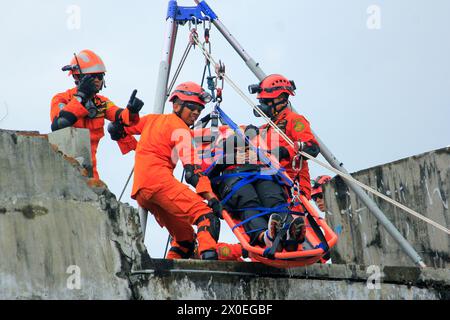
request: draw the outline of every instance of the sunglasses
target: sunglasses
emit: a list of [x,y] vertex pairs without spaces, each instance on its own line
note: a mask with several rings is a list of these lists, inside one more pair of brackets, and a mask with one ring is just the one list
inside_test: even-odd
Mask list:
[[183,106],[187,108],[191,111],[197,111],[201,112],[203,111],[205,107],[201,105],[195,103],[185,102],[184,101]]
[[317,195],[312,195],[311,197],[313,201],[316,201],[318,199],[323,199],[323,194],[315,194]]
[[93,76],[92,77],[97,79],[101,81],[102,80],[104,79],[105,74],[103,73],[94,73],[89,75]]

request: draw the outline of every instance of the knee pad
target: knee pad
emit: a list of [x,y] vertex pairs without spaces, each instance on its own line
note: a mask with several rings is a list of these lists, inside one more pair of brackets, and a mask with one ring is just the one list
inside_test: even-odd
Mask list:
[[184,166],[185,176],[185,181],[194,187],[196,187],[198,183],[201,176],[202,176],[201,167],[198,165],[187,164]]
[[216,242],[218,241],[220,232],[220,220],[213,213],[209,213],[204,215],[197,219],[195,223],[198,227],[197,233],[207,231]]
[[201,260],[219,260],[217,252],[214,250],[205,250],[201,255]]
[[[191,258],[194,252],[195,248],[195,242],[191,241],[178,241],[180,242],[175,242],[172,246],[169,251],[171,251],[179,255],[180,255],[180,257],[184,259],[188,259]],[[181,247],[185,249],[188,251],[184,251]]]

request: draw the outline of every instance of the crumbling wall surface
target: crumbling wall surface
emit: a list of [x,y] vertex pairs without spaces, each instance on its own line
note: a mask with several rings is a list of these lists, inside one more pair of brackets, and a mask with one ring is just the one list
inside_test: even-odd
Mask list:
[[133,273],[132,278],[140,299],[184,299],[207,300],[213,299],[244,300],[286,299],[293,300],[341,300],[345,299],[368,300],[401,300],[405,299],[422,300],[450,299],[450,270],[442,269],[431,269],[423,270],[413,267],[382,267],[378,270],[368,267],[352,265],[341,265],[317,264],[305,267],[286,270],[273,268],[257,263],[216,262],[206,261],[176,261],[154,260],[152,264],[148,265],[149,269]]
[[[450,269],[432,269],[422,270],[412,267],[382,267],[378,270],[354,265],[315,265],[289,270],[275,269],[259,263],[245,263],[191,260],[177,261],[150,259],[144,245],[137,210],[126,204],[120,204],[104,185],[88,178],[89,170],[88,156],[81,156],[90,142],[86,139],[81,139],[80,144],[66,148],[66,152],[74,152],[71,157],[62,154],[56,146],[48,142],[47,135],[29,132],[13,132],[0,130],[0,299],[245,299],[450,299],[449,287]],[[65,139],[86,136],[69,128],[50,141],[65,145]]]
[[[444,226],[450,228],[449,198],[450,194],[450,147],[437,150],[357,172],[351,175],[358,180]],[[340,263],[351,263],[369,265],[409,266],[413,263],[365,206],[345,185],[340,178],[335,178],[325,186],[325,199],[328,209],[327,221],[339,234],[339,240],[337,245],[332,251],[333,262]],[[420,255],[428,266],[439,268],[448,268],[450,264],[450,238],[447,234],[377,197],[373,198],[380,208]]]
[[141,261],[149,257],[143,245],[140,227],[136,210],[130,206],[118,203],[105,186],[84,176],[85,172],[76,160],[66,157],[47,141],[47,136],[34,133],[13,132],[0,130],[0,299],[131,299],[134,294],[128,276],[131,268],[140,268]]

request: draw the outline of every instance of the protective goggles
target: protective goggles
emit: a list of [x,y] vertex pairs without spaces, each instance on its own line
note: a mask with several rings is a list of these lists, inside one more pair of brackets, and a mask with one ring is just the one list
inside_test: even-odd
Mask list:
[[268,105],[274,101],[274,99],[270,98],[260,98],[262,99],[258,99],[261,104],[265,104]]
[[178,92],[184,94],[188,96],[196,96],[200,98],[200,100],[206,103],[208,103],[212,101],[212,96],[208,93],[205,91],[203,91],[200,93],[190,91],[180,90],[176,90],[173,92]]
[[105,74],[103,73],[93,73],[89,74],[75,74],[80,77],[80,81],[84,76],[88,76],[88,75],[95,79],[97,79],[101,81],[104,79]]
[[104,79],[105,74],[103,73],[93,73],[89,75],[93,76],[92,77],[97,79],[101,81],[102,80]]
[[191,111],[197,111],[202,112],[205,108],[205,107],[199,104],[191,102],[184,102],[182,105],[182,106],[187,108]]
[[321,193],[317,193],[319,194],[315,194],[311,196],[312,200],[316,201],[318,199],[323,199],[323,194]]

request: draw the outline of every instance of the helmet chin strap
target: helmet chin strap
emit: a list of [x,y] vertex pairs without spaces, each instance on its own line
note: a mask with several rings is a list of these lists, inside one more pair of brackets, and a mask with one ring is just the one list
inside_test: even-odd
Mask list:
[[179,111],[177,112],[174,111],[175,114],[181,119],[182,119],[181,115],[185,107],[183,104],[179,104],[181,107]]
[[[181,115],[185,107],[184,105],[181,105],[181,107],[179,111],[177,112],[173,112],[182,120],[184,121],[182,122],[186,122],[182,119]],[[191,129],[195,128],[194,127],[194,124],[192,124],[192,125],[188,127]]]

